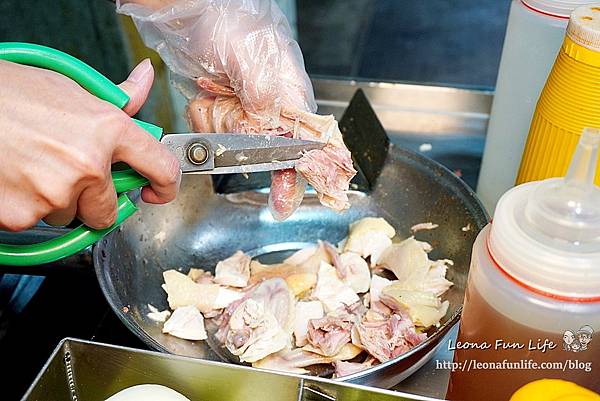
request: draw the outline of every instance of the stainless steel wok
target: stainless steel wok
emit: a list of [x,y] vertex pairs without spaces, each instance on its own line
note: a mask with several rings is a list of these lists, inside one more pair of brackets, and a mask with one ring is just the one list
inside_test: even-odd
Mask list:
[[346,213],[338,214],[320,206],[316,196],[308,194],[297,212],[284,222],[275,222],[267,209],[267,192],[256,191],[225,195],[215,194],[209,177],[185,177],[178,200],[166,206],[142,205],[139,213],[124,223],[121,228],[103,239],[94,249],[95,268],[102,290],[115,312],[128,328],[154,350],[212,360],[221,359],[205,342],[192,342],[161,334],[162,325],[147,318],[149,303],[161,309],[167,308],[166,296],[161,288],[163,270],[178,268],[185,272],[192,267],[214,270],[215,263],[240,249],[264,261],[276,262],[290,252],[321,239],[335,243],[347,235],[348,224],[364,216],[382,216],[394,225],[401,237],[410,236],[409,228],[414,224],[429,221],[439,224],[439,229],[417,233],[417,238],[429,241],[434,247],[432,258],[450,258],[456,263],[447,275],[455,284],[445,296],[450,302],[450,308],[440,327],[431,331],[429,338],[411,351],[383,364],[341,379],[345,381],[382,387],[390,387],[406,377],[427,361],[449,329],[458,322],[463,300],[472,244],[478,232],[487,222],[487,215],[472,191],[460,180],[441,165],[415,153],[392,146],[381,174],[371,194],[356,192],[350,194],[352,206]]

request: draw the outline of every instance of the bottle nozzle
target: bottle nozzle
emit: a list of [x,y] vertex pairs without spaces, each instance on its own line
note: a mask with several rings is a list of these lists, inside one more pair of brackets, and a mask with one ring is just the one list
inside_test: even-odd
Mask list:
[[537,187],[528,201],[525,210],[525,214],[529,224],[541,235],[564,242],[568,242],[570,246],[575,246],[583,248],[600,249],[600,189],[594,185],[594,181],[598,159],[598,153],[600,145],[600,129],[590,128],[584,128],[569,167],[567,174],[564,178],[543,180]]
[[570,186],[585,187],[593,190],[598,154],[598,150],[600,143],[600,129],[592,128],[584,128],[565,177],[565,183]]

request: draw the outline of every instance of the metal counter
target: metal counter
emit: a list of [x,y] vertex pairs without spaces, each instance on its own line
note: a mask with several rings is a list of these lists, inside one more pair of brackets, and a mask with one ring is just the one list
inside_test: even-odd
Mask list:
[[241,366],[115,346],[73,339],[65,339],[58,346],[21,401],[48,401],[50,393],[52,401],[102,401],[118,391],[134,385],[151,383],[169,387],[183,394],[191,400],[216,401],[261,401],[265,400],[314,401],[359,400],[386,401],[439,401],[432,398],[372,388],[330,380],[259,370]]

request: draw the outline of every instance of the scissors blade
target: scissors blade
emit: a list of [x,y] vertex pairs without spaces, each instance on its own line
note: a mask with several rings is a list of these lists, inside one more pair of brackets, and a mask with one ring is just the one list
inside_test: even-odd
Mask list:
[[274,136],[254,134],[204,133],[184,133],[180,134],[167,134],[160,140],[179,158],[182,172],[198,174],[219,174],[246,173],[277,170],[294,167],[296,161],[301,157],[304,152],[323,148],[324,143]]

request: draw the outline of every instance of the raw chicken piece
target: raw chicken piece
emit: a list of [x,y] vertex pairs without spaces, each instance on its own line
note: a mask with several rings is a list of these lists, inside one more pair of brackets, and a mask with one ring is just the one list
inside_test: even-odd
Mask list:
[[192,268],[190,268],[187,275],[195,282],[199,284],[210,284],[214,283],[214,278],[211,272],[210,271],[206,271],[202,269]]
[[270,265],[265,265],[257,261],[252,261],[250,267],[251,272],[250,279],[250,284],[258,283],[264,280],[275,278],[283,278],[290,288],[295,296],[297,296],[306,291],[312,288],[316,285],[317,277],[317,270],[307,269],[305,265],[293,265],[285,263]]
[[296,303],[295,314],[294,330],[295,344],[297,347],[301,347],[307,344],[307,338],[309,320],[322,318],[324,314],[323,307],[320,301],[311,301],[303,302],[301,301]]
[[366,318],[358,325],[357,329],[361,344],[370,354],[382,362],[392,359],[405,352],[425,339],[427,335],[420,335],[416,333],[413,323],[407,318],[402,318],[399,314],[394,314],[384,320],[370,321]]
[[351,331],[353,326],[353,322],[349,316],[341,317],[329,315],[319,319],[313,319],[308,322],[308,328],[307,339],[309,344],[316,348],[316,352],[326,356],[332,356],[337,354],[343,346],[351,341]]
[[294,169],[284,169],[271,172],[271,189],[269,194],[268,203],[271,213],[275,220],[282,221],[288,218],[300,205],[303,199],[306,187],[306,180]]
[[308,272],[312,273],[317,274],[320,268],[322,262],[326,263],[331,264],[333,263],[331,250],[327,250],[325,241],[318,241],[318,245],[315,251],[307,260],[300,264],[302,267],[304,272]]
[[371,266],[377,265],[383,252],[392,244],[391,238],[395,237],[395,229],[382,218],[367,217],[350,224],[349,235],[344,245],[344,252],[353,252],[358,254],[364,258],[370,257]]
[[[274,219],[281,220],[287,218],[300,204],[303,196],[306,181],[314,187],[322,204],[339,211],[349,208],[347,193],[350,181],[356,172],[353,166],[351,156],[344,143],[336,121],[333,116],[322,116],[291,107],[283,106],[278,121],[268,121],[245,111],[235,92],[230,88],[203,78],[197,81],[198,86],[205,91],[197,99],[192,101],[188,108],[189,119],[194,130],[201,132],[224,132],[257,133],[272,135],[278,135],[327,143],[323,149],[309,151],[296,164],[296,170],[290,169],[273,172],[269,203]],[[213,95],[207,98],[206,92]]]
[[172,313],[168,310],[159,311],[156,307],[150,304],[148,304],[148,309],[151,311],[146,315],[152,320],[158,322],[165,322],[171,314]]
[[309,273],[300,273],[298,274],[293,274],[287,277],[285,280],[288,285],[294,296],[299,297],[306,293],[310,290],[315,287],[317,280],[317,275]]
[[268,265],[264,265],[257,261],[252,261],[250,267],[251,272],[250,283],[256,283],[266,279],[278,277],[285,279],[293,293],[297,296],[315,286],[317,281],[317,275],[321,262],[331,263],[331,254],[326,250],[323,242],[319,241],[318,247],[310,247],[297,252],[280,264]]
[[442,295],[453,283],[447,280],[445,277],[448,265],[452,265],[453,261],[447,260],[431,261],[426,252],[427,247],[423,245],[424,242],[417,241],[411,237],[398,244],[395,244],[388,248],[384,254],[380,262],[383,267],[392,271],[398,279],[398,286],[408,290],[431,292],[438,296]]
[[385,315],[389,315],[392,310],[380,301],[380,295],[383,288],[391,284],[392,281],[378,275],[373,274],[371,281],[370,294],[370,309],[375,312]]
[[280,277],[284,278],[292,274],[316,274],[318,273],[321,262],[332,263],[331,254],[325,247],[325,243],[319,240],[317,246],[304,248],[298,251],[286,259],[281,264],[269,265],[264,265],[256,261],[252,261],[251,266],[251,282],[256,282],[267,278]]
[[[213,305],[213,311],[216,310],[225,308],[233,302],[242,298],[243,297],[243,293],[233,290],[221,287],[219,287],[216,298]],[[203,312],[205,313],[211,313],[210,312]]]
[[174,310],[182,306],[194,305],[203,313],[209,312],[216,309],[220,309],[225,307],[230,303],[238,299],[242,298],[243,294],[229,289],[223,288],[216,284],[197,284],[189,277],[175,270],[169,270],[162,273],[165,283],[164,288],[168,295],[168,301],[170,308]]
[[252,367],[299,374],[305,374],[309,372],[302,368],[317,364],[326,364],[341,360],[349,360],[354,358],[362,352],[360,348],[348,343],[342,349],[337,355],[331,357],[327,357],[311,352],[305,350],[301,348],[287,349],[271,355],[259,361],[253,363]]
[[219,284],[235,287],[243,288],[247,285],[250,277],[250,266],[251,258],[241,251],[238,251],[228,258],[217,263],[216,267],[215,282]]
[[356,293],[363,293],[369,290],[371,279],[371,275],[369,267],[366,261],[358,254],[351,252],[345,252],[339,256],[340,261],[339,263],[343,266],[346,273],[342,278],[345,283],[351,286]]
[[431,230],[436,228],[440,226],[431,222],[425,222],[427,223],[423,223],[417,224],[411,227],[411,231],[414,233],[415,233],[422,230]]
[[227,335],[225,344],[228,350],[233,354],[239,356],[241,362],[255,362],[271,354],[281,350],[288,345],[289,337],[284,331],[276,318],[271,311],[265,308],[264,304],[251,299],[247,299],[234,311],[229,321],[229,328]]
[[397,244],[394,244],[386,249],[380,260],[380,265],[393,272],[399,281],[404,281],[416,271],[425,271],[431,263],[425,250],[422,242],[415,240],[413,236]]
[[448,312],[449,301],[442,301],[433,292],[428,292],[408,290],[404,289],[401,283],[395,283],[384,288],[381,294],[381,301],[391,308],[396,311],[405,311],[416,325],[426,328],[439,324],[440,319]]
[[417,288],[428,292],[432,292],[438,296],[440,296],[446,292],[454,283],[445,278],[448,266],[453,266],[453,260],[443,259],[441,260],[433,261],[426,273],[425,277],[419,286],[415,286],[412,288]]
[[219,286],[215,284],[197,284],[189,277],[175,270],[169,270],[162,273],[165,283],[163,287],[168,295],[168,301],[170,308],[174,310],[179,307],[184,306],[194,305],[201,311],[208,311],[212,310],[219,291]]
[[317,193],[322,204],[337,211],[341,211],[349,208],[350,206],[347,193],[350,181],[356,175],[356,171],[353,166],[351,155],[346,147],[338,147],[327,145],[321,150],[312,150],[306,153],[296,164],[297,171],[305,177]]
[[170,318],[164,324],[162,331],[176,337],[188,340],[203,340],[207,339],[207,334],[204,325],[204,319],[202,315],[195,306],[185,306],[175,309],[175,310]]
[[314,298],[320,300],[323,304],[327,312],[334,311],[348,304],[348,306],[360,301],[360,299],[357,294],[353,291],[351,287],[343,283],[338,276],[335,268],[324,262],[322,262],[319,270],[317,284],[315,289],[312,294]]
[[288,286],[284,280],[280,278],[275,278],[263,282],[250,292],[250,299],[263,304],[265,309],[271,312],[276,319],[283,330],[291,336],[294,327],[295,313],[295,300]]
[[337,378],[350,375],[361,371],[367,369],[377,363],[377,359],[370,357],[362,363],[355,362],[337,361],[333,362],[335,369],[334,377]]
[[324,249],[328,255],[331,262],[327,262],[333,265],[336,269],[339,277],[345,279],[348,274],[348,270],[346,266],[342,262],[338,253],[338,251],[333,245],[326,241],[319,241],[319,244],[323,246]]
[[221,342],[225,343],[230,327],[229,326],[231,317],[235,312],[246,300],[250,299],[259,303],[275,317],[279,325],[288,335],[288,342],[291,342],[291,335],[293,328],[295,313],[294,299],[285,281],[281,279],[278,278],[265,281],[253,287],[248,288],[241,299],[231,303],[224,311],[216,323],[219,327],[215,334],[215,338]]
[[232,315],[239,306],[246,301],[250,297],[250,293],[248,291],[242,298],[233,302],[225,308],[222,313],[213,319],[213,321],[218,327],[217,331],[216,331],[214,336],[220,343],[225,344],[227,336],[229,329],[229,323]]
[[308,246],[297,251],[283,261],[284,264],[296,265],[300,265],[308,261],[309,258],[314,255],[317,250],[317,245],[312,246]]

